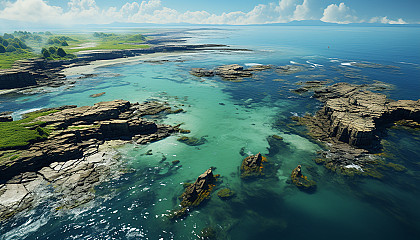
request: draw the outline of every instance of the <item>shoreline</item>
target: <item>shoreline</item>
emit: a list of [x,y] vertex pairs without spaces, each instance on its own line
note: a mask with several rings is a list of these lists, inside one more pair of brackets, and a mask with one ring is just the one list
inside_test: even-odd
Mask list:
[[[74,66],[66,67],[59,72],[67,77],[70,77],[76,75],[87,74],[91,74],[95,72],[95,69],[119,64],[123,64],[130,63],[138,61],[148,60],[160,57],[177,56],[183,55],[187,52],[178,52],[164,53],[158,52],[160,53],[155,53],[145,54],[138,56],[105,60],[97,60],[90,62],[85,65]],[[2,93],[0,89],[0,96]]]
[[[13,68],[0,70],[0,95],[15,92],[26,89],[47,86],[58,87],[64,85],[68,82],[67,76],[75,75],[83,71],[87,74],[91,72],[92,65],[96,67],[135,61],[143,59],[176,54],[183,54],[187,52],[196,52],[208,50],[217,51],[253,51],[248,49],[229,48],[230,46],[218,44],[188,44],[184,45],[159,45],[144,49],[114,50],[94,50],[79,52],[78,57],[74,59],[66,60],[48,61],[42,58],[21,60],[15,62]],[[74,69],[70,70],[62,71],[66,69]],[[73,68],[75,67],[83,67],[81,68]],[[132,59],[126,60],[132,57]]]

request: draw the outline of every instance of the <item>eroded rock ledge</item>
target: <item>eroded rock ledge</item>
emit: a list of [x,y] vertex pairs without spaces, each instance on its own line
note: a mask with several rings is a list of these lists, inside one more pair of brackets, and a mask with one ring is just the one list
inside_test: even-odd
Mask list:
[[319,164],[323,164],[328,168],[334,171],[342,173],[346,175],[361,175],[379,178],[383,177],[378,169],[383,169],[390,168],[398,172],[405,167],[391,163],[386,163],[381,159],[372,153],[380,149],[380,139],[379,135],[380,131],[398,121],[405,120],[416,123],[420,122],[420,101],[404,100],[394,101],[389,99],[383,94],[373,92],[366,90],[366,86],[343,83],[338,83],[333,85],[319,90],[315,90],[314,97],[325,103],[324,106],[313,116],[306,116],[298,120],[308,126],[309,132],[311,136],[327,144],[328,150],[321,152],[321,158],[314,160]]
[[324,106],[311,120],[310,126],[312,133],[321,139],[332,138],[341,142],[347,143],[356,147],[368,149],[375,146],[378,139],[377,130],[391,123],[401,120],[412,120],[416,122],[420,122],[420,100],[415,101],[407,100],[392,101],[382,94],[364,90],[364,86],[345,83],[338,83],[331,86],[315,91],[314,97],[324,102]]
[[112,147],[104,148],[110,140],[116,140],[122,143],[133,141],[143,144],[162,139],[179,130],[179,128],[155,123],[142,117],[148,115],[155,115],[165,111],[174,113],[168,105],[156,102],[133,103],[123,100],[116,100],[108,102],[102,102],[89,106],[80,107],[72,106],[66,106],[54,109],[45,109],[40,111],[55,110],[56,112],[36,118],[34,122],[51,131],[47,138],[30,144],[23,149],[9,149],[0,151],[0,220],[5,219],[33,205],[34,200],[50,191],[45,191],[40,195],[35,192],[42,186],[54,186],[54,196],[65,199],[57,208],[69,208],[77,206],[94,198],[93,187],[106,177],[110,172],[111,166],[118,163],[112,156]]

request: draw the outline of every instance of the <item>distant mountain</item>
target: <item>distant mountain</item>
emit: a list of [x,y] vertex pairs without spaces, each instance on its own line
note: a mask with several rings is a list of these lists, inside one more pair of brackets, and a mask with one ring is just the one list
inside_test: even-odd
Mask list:
[[[159,24],[153,23],[131,23],[117,22],[106,24],[82,24],[65,26],[61,25],[56,25],[45,23],[44,24],[28,22],[16,21],[0,19],[0,33],[10,32],[22,30],[23,31],[73,31],[76,29],[79,31],[112,31],[113,29],[124,28],[190,28],[192,27],[197,28],[210,27],[208,28],[231,27],[238,27],[238,25],[216,24],[202,24],[180,23]],[[420,24],[407,24],[401,25],[395,24],[369,23],[357,23],[345,24],[329,23],[318,20],[303,20],[301,21],[294,21],[287,23],[254,24],[250,25],[239,25],[240,26],[328,26],[351,27],[420,27]]]

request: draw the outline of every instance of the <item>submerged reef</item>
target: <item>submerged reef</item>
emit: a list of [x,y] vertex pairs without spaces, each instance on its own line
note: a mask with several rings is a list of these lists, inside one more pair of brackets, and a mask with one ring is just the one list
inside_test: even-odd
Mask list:
[[185,191],[180,195],[181,204],[180,202],[181,209],[173,210],[168,216],[169,219],[174,220],[185,217],[190,210],[200,205],[206,200],[210,198],[210,195],[214,188],[219,175],[214,175],[211,167],[199,176],[194,183],[190,184],[185,184]]
[[257,153],[259,154],[252,155],[247,157],[243,160],[240,168],[241,172],[241,178],[244,179],[248,179],[263,176],[264,174],[263,170],[264,168],[264,164],[262,163],[267,162],[267,161],[266,157],[262,156],[261,153]]
[[291,176],[291,180],[294,185],[296,185],[296,187],[302,191],[310,193],[314,192],[316,189],[316,182],[312,180],[310,180],[305,176],[303,175],[301,169],[301,165],[299,165],[292,171]]
[[190,146],[197,146],[205,144],[207,141],[207,139],[203,137],[200,138],[192,137],[183,136],[183,137],[178,138],[177,141],[184,143]]
[[219,190],[217,194],[220,199],[227,200],[233,197],[236,193],[234,191],[229,188],[222,188],[224,189]]

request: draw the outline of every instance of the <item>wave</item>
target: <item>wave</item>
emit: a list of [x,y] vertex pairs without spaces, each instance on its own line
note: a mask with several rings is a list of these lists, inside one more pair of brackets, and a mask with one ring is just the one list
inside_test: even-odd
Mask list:
[[353,66],[351,65],[356,63],[357,62],[344,62],[340,64],[343,66]]
[[311,61],[307,61],[305,62],[309,64],[313,66],[312,67],[316,68],[317,67],[322,67],[323,65],[310,62]]
[[243,65],[250,67],[255,66],[259,66],[264,64],[256,63],[246,63]]

